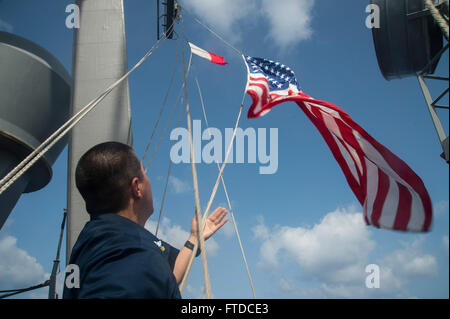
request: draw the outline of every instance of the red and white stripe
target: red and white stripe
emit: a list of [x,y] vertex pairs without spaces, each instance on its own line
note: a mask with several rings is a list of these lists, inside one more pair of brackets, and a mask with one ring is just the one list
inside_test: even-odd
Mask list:
[[298,90],[296,86],[291,84],[288,89],[282,90],[277,90],[269,93],[269,84],[264,74],[260,73],[252,73],[248,72],[248,78],[246,92],[248,94],[252,97],[252,104],[249,109],[248,114],[248,118],[254,118],[262,116],[266,114],[270,111],[272,107],[295,95],[302,93],[302,92]]
[[192,43],[188,42],[189,45],[192,53],[197,55],[210,61],[215,64],[224,65],[228,64],[223,57],[207,51],[198,47]]
[[247,93],[253,98],[253,103],[249,110],[248,117],[258,117],[268,112],[274,106],[285,101],[294,101],[305,113],[319,131],[325,140],[342,170],[350,187],[363,207],[365,222],[378,228],[391,229],[405,231],[424,232],[429,230],[432,222],[432,204],[428,193],[422,181],[408,165],[389,150],[373,138],[364,130],[346,113],[338,107],[330,103],[314,99],[298,90],[290,90],[285,94],[278,91],[274,94],[269,92],[267,81],[263,76],[259,77],[252,74],[247,84]]

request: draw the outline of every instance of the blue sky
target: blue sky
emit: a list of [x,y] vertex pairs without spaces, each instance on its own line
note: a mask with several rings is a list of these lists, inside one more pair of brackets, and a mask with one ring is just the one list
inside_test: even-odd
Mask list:
[[[224,176],[256,289],[256,296],[262,298],[444,298],[449,297],[449,195],[449,166],[439,156],[441,149],[416,78],[386,81],[379,71],[370,30],[365,25],[367,1],[319,1],[307,0],[265,1],[186,0],[180,2],[245,54],[280,61],[295,71],[299,84],[308,95],[338,105],[370,134],[402,159],[422,178],[434,205],[433,229],[427,234],[402,233],[365,226],[362,217],[362,209],[347,184],[343,174],[317,130],[297,106],[290,102],[278,106],[265,116],[257,119],[241,118],[240,128],[278,128],[278,171],[271,175],[259,175],[259,163],[227,164]],[[44,281],[52,269],[63,210],[66,206],[67,154],[66,148],[53,166],[53,180],[39,192],[23,195],[0,232],[0,290],[30,286]],[[210,125],[223,132],[234,125],[245,85],[246,70],[241,58],[230,48],[196,23],[185,14],[185,31],[188,39],[203,48],[225,57],[229,64],[222,68],[195,57],[189,87],[192,119],[203,119],[193,76],[197,76],[201,86]],[[73,1],[0,0],[0,29],[17,34],[37,43],[55,55],[71,74],[73,31],[65,27],[66,6]],[[167,89],[180,41],[166,41],[129,79],[135,151],[141,157],[154,125]],[[213,296],[219,298],[251,298],[252,294],[236,238],[230,222],[208,242],[208,260]],[[194,199],[190,164],[176,164],[173,168],[163,214],[161,237],[177,246],[185,241],[194,209]],[[126,29],[129,67],[135,64],[156,41],[154,1],[125,0]],[[156,211],[146,226],[153,228],[158,215],[172,144],[167,133],[148,172],[152,185]],[[216,164],[197,164],[201,204],[204,209],[217,176]],[[183,297],[203,298],[203,278],[200,259],[196,259]],[[380,289],[367,289],[365,266],[376,263],[380,268]],[[182,82],[181,66],[178,70],[161,123],[165,123]],[[213,207],[227,205],[223,191],[219,188]],[[46,288],[21,297],[46,298]],[[439,69],[448,73],[448,54],[442,57]],[[448,135],[448,110],[440,113]],[[246,112],[252,100],[247,96],[244,103]],[[65,252],[63,248],[61,275],[64,271]],[[177,126],[172,120],[168,132]],[[159,140],[162,124],[155,135]],[[432,86],[432,92],[436,93],[440,87]],[[179,23],[175,29],[180,35],[181,27]]]

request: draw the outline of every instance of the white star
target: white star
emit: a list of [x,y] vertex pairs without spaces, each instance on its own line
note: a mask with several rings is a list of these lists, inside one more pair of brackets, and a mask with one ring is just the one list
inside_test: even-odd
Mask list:
[[282,84],[278,84],[277,87],[280,88],[282,87]]

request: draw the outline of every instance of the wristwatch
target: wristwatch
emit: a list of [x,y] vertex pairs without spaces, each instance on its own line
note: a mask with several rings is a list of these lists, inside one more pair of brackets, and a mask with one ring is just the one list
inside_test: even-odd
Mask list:
[[[184,246],[193,251],[194,247],[194,244],[188,240],[188,241],[185,242]],[[198,257],[200,255],[201,251],[200,247],[198,247],[197,250],[196,256],[194,257]]]

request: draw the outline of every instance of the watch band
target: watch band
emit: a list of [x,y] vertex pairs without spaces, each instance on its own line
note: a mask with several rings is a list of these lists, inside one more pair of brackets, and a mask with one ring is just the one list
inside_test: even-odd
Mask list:
[[[185,242],[184,246],[193,251],[194,247],[194,244],[188,240],[188,241]],[[197,250],[196,256],[194,257],[198,257],[200,255],[201,251],[200,247],[198,247]]]

